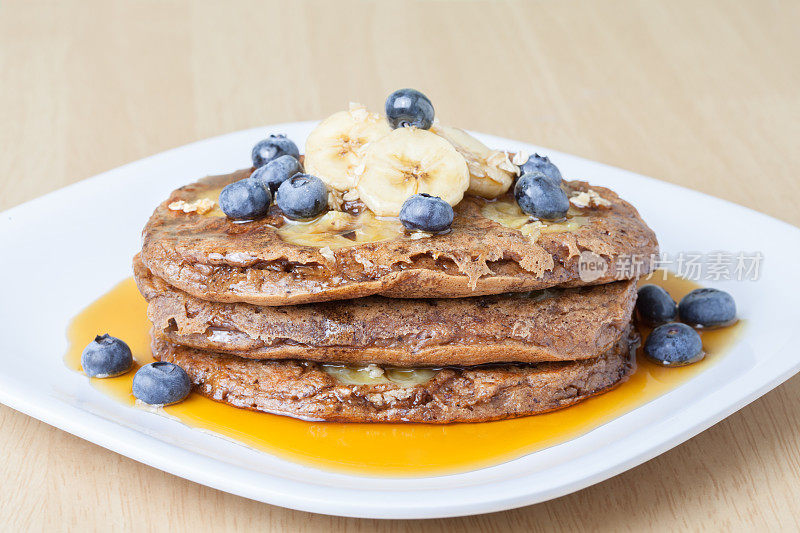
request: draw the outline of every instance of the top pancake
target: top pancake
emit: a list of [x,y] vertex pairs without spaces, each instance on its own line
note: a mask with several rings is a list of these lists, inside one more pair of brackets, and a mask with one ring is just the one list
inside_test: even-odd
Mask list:
[[[221,187],[248,176],[252,168],[226,175],[209,177],[176,190],[154,211],[143,232],[142,260],[149,270],[172,285],[196,297],[219,302],[239,302],[271,306],[357,298],[376,294],[396,298],[451,298],[527,291],[552,287],[574,287],[634,278],[651,271],[658,246],[654,233],[640,218],[635,208],[607,189],[576,181],[563,183],[568,194],[592,190],[610,203],[607,207],[571,208],[567,221],[524,233],[512,224],[500,223],[488,217],[501,206],[517,209],[510,194],[495,201],[468,196],[457,205],[450,233],[428,236],[406,234],[395,220],[378,221],[382,228],[378,242],[363,242],[360,231],[346,228],[327,240],[290,242],[281,236],[298,229],[301,237],[305,227],[285,219],[274,204],[265,218],[244,223],[231,221],[217,208],[203,214],[175,210],[180,201],[190,204],[201,199],[217,200]],[[581,278],[578,263],[582,252],[592,252],[606,265],[595,276]]]

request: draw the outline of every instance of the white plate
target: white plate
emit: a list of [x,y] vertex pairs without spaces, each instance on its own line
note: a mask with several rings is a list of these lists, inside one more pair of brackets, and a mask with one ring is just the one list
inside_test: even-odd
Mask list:
[[675,390],[576,439],[495,467],[455,475],[410,479],[358,477],[304,467],[189,428],[171,420],[118,404],[90,386],[84,377],[66,368],[61,358],[66,349],[65,329],[71,317],[131,273],[131,258],[140,246],[140,231],[152,210],[171,190],[204,175],[228,172],[248,165],[251,146],[268,132],[284,132],[301,145],[314,123],[294,123],[239,132],[188,145],[109,171],[0,214],[0,279],[4,280],[0,321],[3,360],[0,369],[0,401],[45,422],[151,466],[218,489],[281,506],[334,515],[389,518],[447,517],[496,511],[539,502],[578,490],[627,470],[683,442],[772,389],[798,371],[798,291],[795,270],[800,261],[800,230],[763,215],[709,196],[579,158],[499,138],[479,136],[492,147],[549,153],[567,177],[584,177],[593,183],[609,186],[635,205],[658,235],[664,252],[699,251],[760,251],[765,257],[759,281],[707,283],[731,291],[747,324],[742,340],[717,364]]

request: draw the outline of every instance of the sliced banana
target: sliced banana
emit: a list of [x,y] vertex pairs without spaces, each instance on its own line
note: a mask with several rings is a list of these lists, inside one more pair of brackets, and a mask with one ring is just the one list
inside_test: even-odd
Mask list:
[[491,149],[466,132],[458,128],[436,124],[430,130],[448,140],[467,161],[470,177],[469,193],[486,198],[495,198],[505,193],[510,187],[518,172],[518,167],[511,162],[508,155],[504,152]]
[[378,114],[368,112],[365,107],[358,104],[351,104],[349,110],[333,114],[318,125],[309,135],[306,142],[304,166],[307,173],[317,176],[332,188],[343,192],[355,187],[357,175],[361,166],[365,148],[371,143],[389,134],[392,130],[385,118]]
[[452,206],[461,201],[470,181],[467,164],[463,156],[445,139],[426,130],[409,127],[395,129],[389,134],[371,144],[366,151],[363,172],[358,179],[357,187],[360,198],[377,216],[397,216],[404,202],[411,196],[418,193],[427,193],[441,198]]

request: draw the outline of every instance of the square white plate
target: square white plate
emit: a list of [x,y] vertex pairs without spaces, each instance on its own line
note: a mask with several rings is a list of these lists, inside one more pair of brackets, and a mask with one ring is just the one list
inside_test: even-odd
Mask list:
[[239,132],[191,144],[109,171],[0,214],[0,279],[5,280],[0,315],[3,360],[0,369],[0,401],[45,422],[154,467],[218,489],[281,506],[334,515],[388,518],[444,517],[489,512],[526,505],[557,497],[609,478],[666,451],[726,417],[795,374],[800,366],[797,354],[800,292],[793,281],[800,258],[800,230],[775,219],[712,197],[604,165],[509,140],[479,135],[489,146],[550,154],[567,178],[579,177],[611,188],[633,203],[658,235],[664,253],[718,250],[762,252],[764,259],[758,281],[703,283],[730,290],[747,325],[740,341],[719,362],[675,390],[576,439],[497,466],[455,475],[409,479],[360,477],[308,468],[189,428],[177,422],[115,403],[63,364],[67,322],[81,310],[131,273],[131,259],[140,246],[140,231],[155,206],[175,188],[205,175],[224,173],[249,165],[249,149],[268,132],[286,133],[300,145],[315,123],[293,123]]

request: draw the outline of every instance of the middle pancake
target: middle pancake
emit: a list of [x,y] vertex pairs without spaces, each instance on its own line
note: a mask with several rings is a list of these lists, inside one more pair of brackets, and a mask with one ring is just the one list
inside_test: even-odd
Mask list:
[[597,286],[567,289],[552,289],[523,293],[454,299],[392,299],[378,296],[349,300],[289,306],[257,306],[252,304],[211,302],[194,297],[173,287],[151,273],[137,257],[134,262],[135,279],[148,304],[148,314],[156,333],[177,344],[200,349],[232,354],[251,359],[302,359],[319,362],[372,363],[400,366],[463,366],[502,362],[535,362],[580,360],[596,357],[610,349],[628,328],[636,298],[636,281],[623,281]]

